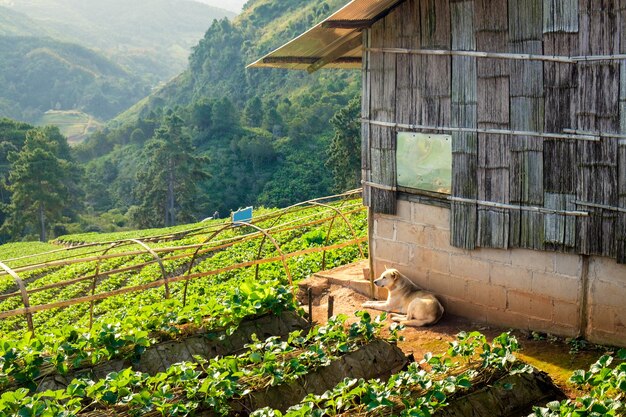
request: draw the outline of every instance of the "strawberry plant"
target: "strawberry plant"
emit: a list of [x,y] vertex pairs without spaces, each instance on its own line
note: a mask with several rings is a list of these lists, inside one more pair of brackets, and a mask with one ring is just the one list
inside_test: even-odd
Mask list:
[[345,317],[337,317],[324,326],[319,326],[304,336],[301,331],[292,333],[286,342],[274,337],[262,341],[258,339],[248,346],[248,351],[240,355],[206,360],[197,357],[197,363],[182,363],[171,366],[167,371],[151,376],[127,369],[109,374],[106,378],[96,381],[76,379],[64,390],[48,391],[31,395],[24,389],[3,393],[0,397],[0,415],[75,415],[83,412],[109,409],[117,414],[138,415],[156,411],[164,415],[185,415],[199,408],[211,410],[218,414],[225,415],[230,411],[230,400],[247,395],[251,392],[286,383],[329,363],[333,359],[358,348],[377,336],[382,326],[382,319],[372,319],[366,314],[361,314],[360,322],[353,324],[349,333],[344,330]]
[[[268,408],[256,410],[250,415],[256,417],[284,417],[369,415],[431,416],[438,410],[446,406],[450,397],[475,385],[487,383],[495,377],[504,373],[533,372],[529,366],[515,362],[513,354],[518,348],[516,339],[506,332],[489,344],[483,335],[477,332],[460,334],[457,341],[453,342],[447,353],[443,355],[426,354],[422,361],[410,364],[406,370],[391,376],[388,381],[355,379],[346,378],[332,389],[320,395],[308,395],[297,405],[292,407],[284,413]],[[360,325],[360,331],[367,331],[367,324]]]
[[586,394],[575,399],[568,399],[561,401],[554,401],[549,403],[544,407],[535,407],[530,417],[580,417],[623,416],[626,412],[626,406],[623,400],[626,390],[626,349],[620,349],[617,354],[618,364],[612,367],[615,357],[608,355],[604,355],[593,364],[588,371],[582,370],[575,371],[570,378],[570,382],[585,390]]

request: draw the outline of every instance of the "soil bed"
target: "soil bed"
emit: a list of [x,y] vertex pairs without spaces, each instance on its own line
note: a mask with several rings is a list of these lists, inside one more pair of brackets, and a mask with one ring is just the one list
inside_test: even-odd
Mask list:
[[141,356],[138,362],[134,363],[127,359],[110,360],[92,367],[77,369],[64,376],[55,372],[41,378],[38,384],[38,391],[65,389],[73,379],[81,377],[93,380],[104,379],[110,372],[118,372],[131,366],[135,370],[153,375],[167,370],[172,364],[187,361],[194,361],[194,356],[198,355],[206,359],[240,353],[246,344],[253,342],[251,336],[255,334],[262,339],[272,336],[278,336],[283,337],[296,330],[306,329],[310,327],[308,322],[294,312],[284,312],[279,316],[268,314],[243,321],[231,336],[227,336],[224,331],[214,332],[197,332],[176,340],[165,341],[148,347]]
[[[412,354],[418,361],[426,352],[443,353],[450,347],[448,343],[455,340],[457,334],[463,331],[469,332],[475,330],[480,332],[490,339],[510,330],[519,340],[522,349],[515,355],[525,362],[548,374],[557,386],[571,399],[582,393],[567,382],[573,371],[580,369],[587,369],[606,351],[605,347],[588,346],[587,350],[583,349],[577,352],[570,352],[572,346],[562,339],[545,335],[532,334],[526,331],[514,330],[473,322],[464,318],[444,313],[443,317],[435,326],[419,328],[407,327],[402,333],[405,339],[397,344],[407,355]],[[334,314],[346,314],[351,321],[355,310],[367,310],[373,315],[379,315],[380,311],[362,308],[361,304],[369,298],[341,285],[332,285],[313,299],[313,321],[324,324],[327,320],[329,295],[334,297]],[[388,318],[388,324],[393,322]]]

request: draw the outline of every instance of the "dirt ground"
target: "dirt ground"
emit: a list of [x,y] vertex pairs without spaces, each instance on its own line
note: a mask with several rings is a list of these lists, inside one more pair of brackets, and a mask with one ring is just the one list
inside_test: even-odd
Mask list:
[[[462,318],[446,314],[434,327],[415,328],[407,327],[402,333],[405,339],[397,345],[407,354],[413,354],[416,360],[420,360],[426,352],[440,353],[445,352],[449,347],[448,342],[455,340],[455,336],[462,331],[479,331],[490,340],[503,332],[511,330],[521,344],[522,348],[518,355],[524,361],[549,374],[557,385],[570,397],[575,397],[579,392],[566,381],[575,369],[588,369],[589,365],[596,361],[608,348],[596,346],[588,346],[576,353],[570,352],[573,344],[549,335],[533,334],[521,331],[488,326],[483,323],[475,323]],[[334,299],[333,315],[344,314],[349,317],[348,321],[356,319],[353,312],[364,309],[360,306],[368,298],[348,288],[337,285],[331,285],[329,289],[320,296],[314,298],[313,307],[313,320],[317,323],[326,323],[328,315],[328,298],[332,295]],[[379,311],[367,309],[372,315],[379,315]],[[387,319],[388,323],[392,323],[391,319]]]

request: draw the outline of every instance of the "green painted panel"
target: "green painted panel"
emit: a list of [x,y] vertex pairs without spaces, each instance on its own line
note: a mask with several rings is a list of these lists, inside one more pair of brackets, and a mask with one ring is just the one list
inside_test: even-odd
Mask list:
[[451,149],[452,141],[450,135],[401,132],[398,134],[396,158],[397,164],[397,182],[398,186],[446,194],[451,193],[452,155]]

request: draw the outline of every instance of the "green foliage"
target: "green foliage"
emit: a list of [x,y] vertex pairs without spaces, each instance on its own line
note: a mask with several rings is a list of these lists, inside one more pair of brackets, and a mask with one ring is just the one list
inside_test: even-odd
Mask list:
[[46,38],[16,37],[0,37],[0,83],[3,87],[0,94],[0,98],[12,104],[6,111],[0,107],[0,115],[35,122],[48,110],[82,110],[104,120],[110,118],[127,108],[148,93],[147,85],[137,77],[132,75],[100,54],[75,44],[65,43]]
[[333,127],[334,133],[329,150],[329,154],[326,166],[332,170],[334,183],[334,190],[340,192],[360,187],[361,173],[361,147],[360,116],[360,102],[357,97],[349,102],[347,106],[337,112],[333,117],[330,122]]
[[[361,321],[352,325],[353,332],[346,333],[344,328],[345,316],[332,319],[324,326],[318,326],[304,336],[301,331],[291,333],[286,342],[274,336],[262,341],[257,339],[247,346],[247,351],[240,355],[206,360],[196,357],[197,363],[186,362],[174,365],[164,372],[151,376],[127,369],[109,374],[106,378],[95,381],[73,379],[67,389],[33,394],[24,389],[3,393],[0,399],[0,415],[13,414],[43,415],[45,409],[66,415],[76,414],[81,408],[91,404],[98,410],[111,409],[135,415],[158,411],[165,415],[185,415],[196,409],[208,409],[219,415],[227,414],[230,407],[229,401],[268,387],[287,383],[322,366],[326,366],[333,360],[362,346],[379,334],[381,326],[377,325],[373,332],[368,329],[374,323],[363,316]],[[39,410],[36,414],[31,410]]]
[[63,215],[67,213],[67,204],[76,188],[74,184],[79,174],[78,168],[73,162],[69,153],[69,148],[65,139],[59,134],[57,129],[35,129],[27,132],[24,146],[18,151],[9,152],[7,157],[11,164],[11,169],[6,186],[7,190],[12,193],[11,202],[7,208],[8,216],[2,228],[4,232],[8,232],[10,236],[17,237],[29,234],[29,230],[39,230],[40,241],[46,241],[46,237],[52,223],[61,219]]
[[626,391],[626,350],[621,348],[616,355],[619,362],[616,366],[611,366],[615,358],[609,355],[603,355],[596,363],[592,364],[588,371],[582,370],[575,371],[569,381],[588,393],[573,400],[569,399],[550,402],[544,407],[534,407],[532,416],[539,417],[579,417],[622,416],[626,411],[626,407],[622,399]]
[[[197,189],[196,182],[208,178],[208,174],[203,169],[203,165],[208,162],[208,158],[196,156],[189,136],[183,131],[182,120],[174,114],[167,116],[163,126],[156,131],[154,138],[148,141],[145,146],[142,159],[144,164],[137,174],[137,184],[134,192],[139,196],[140,205],[134,213],[133,221],[137,226],[142,227],[157,225],[170,226],[176,225],[180,221],[188,221],[193,218],[193,204]],[[161,222],[156,221],[160,218]]]
[[[1,35],[48,37],[76,43],[101,52],[120,66],[128,68],[152,85],[168,80],[184,69],[190,48],[198,41],[212,20],[226,17],[231,18],[235,15],[222,9],[204,5],[194,1],[138,0],[129,3],[124,0],[108,0],[104,2],[95,0],[34,0],[26,2],[9,2],[6,8],[0,9],[0,31]],[[5,26],[5,20],[11,22]]]
[[[261,0],[249,3],[244,13],[232,22],[225,19],[213,22],[193,51],[186,71],[139,105],[117,118],[120,126],[101,135],[96,135],[78,150],[85,160],[108,160],[117,166],[110,171],[125,175],[122,165],[132,168],[138,165],[139,155],[133,148],[132,132],[150,121],[162,126],[167,113],[173,109],[184,121],[186,129],[198,151],[211,159],[205,167],[212,179],[198,182],[198,198],[195,202],[195,218],[200,219],[208,216],[216,210],[222,213],[250,205],[285,206],[331,193],[334,169],[339,169],[339,151],[333,151],[336,155],[333,168],[325,166],[333,130],[329,120],[358,94],[360,79],[355,72],[340,71],[320,72],[310,75],[293,72],[245,70],[245,66],[272,48],[280,45],[342,5],[340,0],[316,0],[312,2]],[[114,177],[92,207],[95,212],[117,208],[124,211],[133,206],[141,207],[141,201],[128,201],[128,189],[118,189],[120,182]],[[102,188],[95,175],[85,191]],[[338,118],[334,128],[340,131],[343,118]],[[127,149],[127,154],[115,149]],[[353,149],[350,157],[359,153]],[[150,226],[159,224],[157,219]]]
[[[502,334],[491,344],[487,343],[483,335],[476,332],[469,335],[461,334],[447,355],[434,355],[428,352],[420,362],[410,364],[406,370],[391,376],[388,381],[355,379],[346,378],[334,388],[320,395],[309,394],[298,404],[290,408],[284,413],[266,408],[254,411],[250,416],[257,417],[287,417],[361,415],[368,414],[408,416],[430,416],[448,405],[448,400],[451,395],[471,389],[475,384],[487,381],[501,371],[514,373],[532,371],[527,367],[510,360],[517,348],[517,342],[509,334]],[[368,318],[363,314],[359,327],[361,332],[366,331]],[[474,355],[484,358],[482,363],[472,363]]]
[[191,325],[209,336],[213,333],[223,331],[230,336],[243,320],[269,313],[275,314],[296,309],[296,303],[290,290],[276,282],[247,282],[205,302],[197,297],[192,297],[190,304],[186,306],[175,300],[162,301],[146,306],[128,306],[124,310],[98,320],[91,329],[68,325],[37,337],[32,337],[29,332],[20,339],[0,337],[0,389],[14,384],[23,386],[32,391],[36,388],[35,379],[47,369],[55,368],[63,375],[72,369],[116,358],[138,359],[147,347],[167,337],[173,337],[180,333],[180,326],[184,324],[188,333]]

